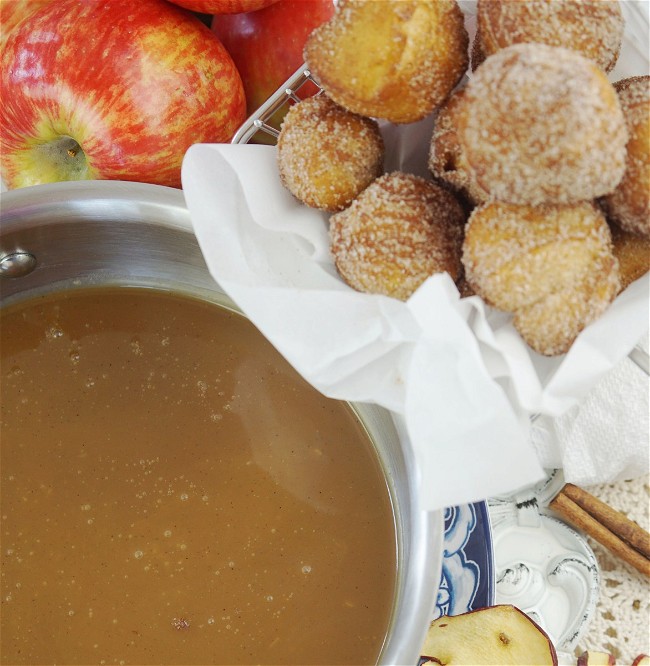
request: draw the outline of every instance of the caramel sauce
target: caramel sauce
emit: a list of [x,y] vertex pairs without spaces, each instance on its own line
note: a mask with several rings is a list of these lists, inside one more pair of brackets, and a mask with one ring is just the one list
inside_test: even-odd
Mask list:
[[1,663],[6,664],[360,664],[376,662],[388,628],[395,590],[396,556],[394,517],[385,477],[365,429],[347,404],[327,399],[308,385],[244,317],[213,304],[156,290],[106,287],[68,291],[35,298],[3,308],[1,315]]

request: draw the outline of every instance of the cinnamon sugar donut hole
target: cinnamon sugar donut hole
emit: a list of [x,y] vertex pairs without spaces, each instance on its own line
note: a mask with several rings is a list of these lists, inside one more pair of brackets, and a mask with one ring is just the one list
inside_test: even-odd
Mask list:
[[622,229],[615,224],[611,224],[610,228],[612,236],[613,252],[619,263],[620,285],[620,291],[622,291],[633,282],[650,271],[650,237],[638,235]]
[[602,201],[609,219],[628,231],[650,238],[650,75],[626,78],[614,84],[620,100],[629,136],[627,146],[626,169],[622,179],[617,188]]
[[383,172],[384,144],[376,121],[352,113],[336,104],[324,94],[301,101],[291,107],[285,116],[277,142],[277,159],[281,182],[298,200],[312,207],[332,212],[344,209],[364,189]]
[[458,139],[458,116],[464,100],[464,89],[459,89],[453,93],[440,108],[435,118],[428,158],[428,168],[434,178],[447,186],[471,207],[486,201],[490,196],[476,181],[473,172],[469,166]]
[[349,285],[359,291],[390,296],[405,300],[432,274],[446,271],[455,281],[461,273],[460,255],[462,244],[462,233],[465,217],[462,207],[452,194],[436,184],[416,176],[399,172],[392,172],[377,179],[345,210],[332,216],[330,220],[331,251],[340,274]]
[[614,256],[609,228],[602,212],[589,201],[568,205],[530,206],[491,202],[475,209],[470,216],[465,231],[462,259],[467,279],[472,289],[488,303],[499,309],[513,313],[513,324],[531,348],[541,354],[551,356],[566,352],[582,329],[601,315],[619,291],[618,262]]
[[567,203],[592,199],[611,192],[621,180],[625,167],[627,133],[622,111],[614,88],[597,66],[576,52],[563,48],[530,43],[510,46],[489,57],[476,71],[465,89],[465,99],[458,115],[458,136],[461,148],[477,182],[495,199],[518,204]]
[[312,32],[305,45],[304,58],[310,70],[330,97],[343,106],[356,113],[397,123],[410,123],[424,118],[440,105],[463,76],[468,66],[468,35],[464,26],[464,18],[456,0],[341,0],[333,17]]
[[477,35],[472,48],[472,69],[476,68],[487,57],[508,46],[519,43],[533,42],[572,49],[591,60],[606,72],[611,71],[617,62],[624,33],[624,21],[619,0],[497,0],[477,0]]

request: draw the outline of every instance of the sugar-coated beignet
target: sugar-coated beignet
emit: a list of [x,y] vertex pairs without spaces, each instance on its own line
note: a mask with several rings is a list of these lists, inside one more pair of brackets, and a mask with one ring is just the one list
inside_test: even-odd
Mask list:
[[616,64],[620,51],[624,30],[624,21],[619,0],[517,0],[477,0],[477,35],[472,50],[472,69],[476,68],[485,58],[508,46],[519,43],[533,42],[575,50],[594,62],[606,72],[611,71]]
[[650,237],[650,76],[646,75],[624,79],[614,84],[621,103],[629,137],[626,149],[626,169],[622,179],[614,191],[605,197],[602,203],[609,219],[628,231]]
[[563,48],[530,43],[508,47],[491,56],[478,68],[465,89],[465,98],[458,115],[458,135],[463,153],[478,183],[495,199],[520,204],[565,203],[592,199],[613,191],[624,173],[627,137],[623,114],[614,88],[597,66],[576,52]]
[[461,271],[460,256],[465,215],[461,206],[453,194],[436,184],[416,176],[399,172],[392,172],[377,179],[345,210],[330,217],[331,250],[339,273],[348,284],[359,291],[386,295],[405,300],[432,274],[446,271],[456,281]]
[[351,113],[323,95],[306,99],[290,108],[283,121],[277,144],[277,157],[280,176],[283,185],[299,200],[309,206],[332,212],[342,210],[366,187],[383,172],[384,143],[376,121]]
[[601,315],[614,298],[619,288],[618,262],[614,256],[609,228],[602,212],[589,201],[568,205],[530,206],[491,202],[474,209],[466,226],[462,258],[467,280],[474,291],[495,308],[514,313],[513,323],[524,339],[536,351],[545,355],[555,355],[566,352],[575,338],[584,327]]
[[488,193],[476,182],[473,172],[468,164],[458,139],[457,122],[459,111],[464,100],[464,89],[459,89],[453,93],[440,108],[435,118],[428,158],[428,167],[434,178],[446,184],[465,201],[472,206],[486,201],[489,197]]
[[650,237],[638,235],[622,229],[615,224],[611,224],[610,228],[612,236],[614,257],[619,261],[620,292],[633,282],[650,271]]
[[553,356],[568,352],[578,334],[589,324],[601,315],[616,295],[618,282],[614,280],[609,261],[603,259],[594,263],[593,277],[589,278],[585,276],[573,286],[551,294],[525,308],[519,309],[514,313],[513,324],[522,337],[532,349],[546,356]]
[[341,0],[333,17],[312,32],[305,45],[304,56],[309,69],[330,97],[338,103],[356,113],[397,123],[407,123],[422,119],[442,103],[464,74],[468,66],[468,37],[464,24],[464,18],[456,0]]

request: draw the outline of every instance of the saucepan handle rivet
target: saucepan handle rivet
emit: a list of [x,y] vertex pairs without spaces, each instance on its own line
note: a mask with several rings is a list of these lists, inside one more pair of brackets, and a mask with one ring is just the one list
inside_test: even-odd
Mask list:
[[16,251],[0,257],[0,277],[6,277],[10,278],[23,277],[27,275],[33,271],[37,264],[36,257],[30,253],[25,251]]

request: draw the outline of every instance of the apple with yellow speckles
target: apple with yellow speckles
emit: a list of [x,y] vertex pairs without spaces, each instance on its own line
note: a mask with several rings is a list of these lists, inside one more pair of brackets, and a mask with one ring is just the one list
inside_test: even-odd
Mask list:
[[229,54],[211,30],[189,12],[163,0],[55,0],[30,15],[10,33],[1,55],[0,84],[4,100],[0,106],[0,165],[2,178],[9,189],[63,180],[108,179],[137,181],[180,187],[180,168],[185,151],[194,143],[227,143],[246,117],[246,102],[241,78]]

